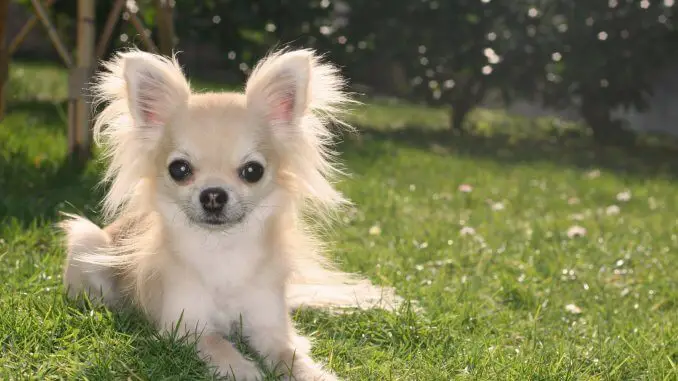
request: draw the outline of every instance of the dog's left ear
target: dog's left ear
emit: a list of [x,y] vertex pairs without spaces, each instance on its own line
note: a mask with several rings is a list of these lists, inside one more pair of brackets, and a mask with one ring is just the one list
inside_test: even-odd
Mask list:
[[311,51],[305,50],[299,50],[285,53],[272,55],[265,59],[256,66],[246,85],[246,93],[248,108],[256,113],[257,117],[262,118],[264,123],[268,124],[275,134],[287,136],[296,134],[300,119],[308,109],[309,86],[311,74],[313,56]]

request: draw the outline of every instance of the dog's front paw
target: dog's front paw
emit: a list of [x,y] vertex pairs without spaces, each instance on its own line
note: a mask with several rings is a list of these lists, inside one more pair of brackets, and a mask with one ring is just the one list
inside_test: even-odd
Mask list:
[[340,381],[334,374],[324,371],[313,371],[311,372],[299,372],[294,374],[293,378],[284,378],[285,380],[300,381]]
[[242,360],[225,364],[220,364],[218,371],[219,375],[226,376],[229,381],[259,381],[264,379],[262,374],[254,362],[247,360],[243,358]]
[[282,379],[286,381],[339,381],[339,378],[330,372],[323,369],[317,364],[311,362],[307,363],[301,363],[293,364],[292,372],[285,372]]

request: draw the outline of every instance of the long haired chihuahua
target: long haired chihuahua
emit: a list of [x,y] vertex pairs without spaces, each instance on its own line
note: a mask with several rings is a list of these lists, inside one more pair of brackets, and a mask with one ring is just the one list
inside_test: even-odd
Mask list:
[[350,100],[343,90],[343,81],[336,69],[308,50],[287,51],[270,54],[256,66],[247,82],[244,93],[194,93],[176,60],[132,49],[116,55],[97,76],[92,89],[97,100],[106,104],[94,124],[95,140],[103,146],[108,165],[104,180],[110,185],[102,207],[108,225],[102,229],[82,217],[71,216],[61,224],[66,233],[68,253],[63,280],[71,298],[83,292],[112,308],[130,304],[144,311],[160,330],[178,330],[195,342],[199,355],[221,375],[241,380],[259,380],[263,375],[254,363],[237,350],[228,338],[238,331],[271,369],[297,380],[333,380],[337,377],[310,358],[309,340],[296,334],[289,311],[300,306],[394,308],[400,299],[391,288],[380,288],[361,278],[333,269],[322,255],[322,244],[311,228],[313,220],[324,220],[347,200],[332,186],[335,175],[342,173],[335,162],[330,125],[340,122],[337,115]]

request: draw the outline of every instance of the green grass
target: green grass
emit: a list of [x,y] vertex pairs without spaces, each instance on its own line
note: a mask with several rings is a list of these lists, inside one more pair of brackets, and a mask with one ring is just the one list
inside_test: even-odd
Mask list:
[[[319,311],[303,311],[294,317],[302,331],[318,340],[313,353],[345,379],[366,380],[528,379],[543,380],[677,380],[678,370],[678,156],[668,143],[648,141],[634,151],[595,148],[578,128],[548,120],[528,121],[482,110],[473,115],[474,132],[455,138],[444,132],[445,112],[397,103],[381,102],[358,108],[354,120],[362,129],[359,137],[347,136],[340,149],[353,176],[340,186],[355,203],[331,237],[334,255],[346,270],[362,272],[376,282],[395,286],[400,294],[418,301],[426,312],[392,314],[375,311],[336,316]],[[117,314],[64,299],[60,276],[64,252],[54,228],[59,210],[82,212],[94,218],[101,193],[94,189],[101,167],[92,163],[82,171],[66,164],[64,115],[65,75],[61,70],[35,65],[15,65],[11,71],[9,112],[0,129],[0,379],[210,379],[210,375],[190,348],[173,338],[161,337],[136,313]],[[571,239],[566,232],[574,225],[586,228],[586,236]],[[472,186],[470,194],[458,191],[461,183]],[[618,194],[629,191],[631,198],[620,202]]]

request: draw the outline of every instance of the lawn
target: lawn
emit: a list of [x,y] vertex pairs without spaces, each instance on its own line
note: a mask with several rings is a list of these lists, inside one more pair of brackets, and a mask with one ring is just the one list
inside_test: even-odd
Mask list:
[[[356,203],[328,238],[333,242],[332,254],[346,270],[361,272],[377,283],[395,286],[400,294],[419,303],[425,311],[419,315],[405,309],[396,314],[374,311],[335,316],[322,311],[303,310],[294,317],[301,330],[315,339],[314,356],[328,363],[342,378],[354,380],[543,379],[616,379],[678,380],[678,153],[666,141],[648,141],[635,151],[595,148],[577,127],[548,120],[530,121],[482,110],[473,115],[474,129],[468,136],[452,137],[442,129],[447,119],[443,111],[382,100],[357,109],[353,121],[361,128],[358,136],[346,136],[341,146],[345,163],[354,176],[341,183],[341,189]],[[78,169],[65,162],[65,72],[50,66],[15,64],[10,72],[9,112],[0,129],[0,379],[174,379],[210,379],[210,375],[189,347],[172,337],[160,337],[134,312],[117,313],[64,299],[60,272],[64,255],[54,224],[59,210],[84,213],[96,220],[100,189],[95,189],[101,167],[96,163]]]

